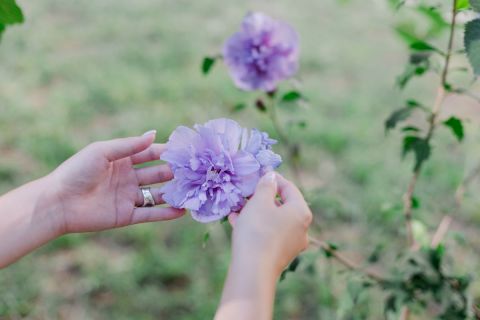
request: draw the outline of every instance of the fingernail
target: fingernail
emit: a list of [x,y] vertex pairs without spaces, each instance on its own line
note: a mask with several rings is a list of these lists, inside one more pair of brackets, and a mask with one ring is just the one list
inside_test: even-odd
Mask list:
[[275,172],[271,171],[272,172],[269,172],[265,174],[265,178],[264,178],[267,182],[271,183],[275,182],[276,178],[276,176]]
[[155,135],[157,131],[155,130],[150,130],[146,132],[141,136]]

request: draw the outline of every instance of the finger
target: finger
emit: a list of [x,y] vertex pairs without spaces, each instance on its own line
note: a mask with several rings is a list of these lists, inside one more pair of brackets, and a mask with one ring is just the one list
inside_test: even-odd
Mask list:
[[[150,188],[150,191],[154,199],[156,205],[162,204],[166,203],[165,202],[162,196],[161,188],[157,187],[159,188]],[[144,201],[143,193],[142,192],[140,188],[139,188],[137,192],[137,198],[136,196],[135,206],[140,207],[143,205]]]
[[275,197],[277,193],[277,184],[276,173],[272,171],[264,175],[259,181],[253,196],[252,196],[251,200],[259,199],[261,201],[268,201],[275,202]]
[[157,165],[153,166],[135,169],[136,174],[139,185],[147,185],[159,183],[167,181],[173,179],[173,173],[168,165]]
[[282,200],[284,204],[286,204],[290,202],[304,202],[304,198],[302,194],[299,189],[295,186],[296,185],[279,174],[277,174],[278,191]]
[[125,158],[131,156],[140,152],[148,148],[152,144],[154,140],[156,135],[156,131],[152,130],[139,137],[133,137],[123,138],[106,141],[95,143],[101,150],[109,161],[113,161]]
[[139,153],[132,155],[131,158],[132,163],[135,165],[147,162],[158,160],[160,159],[160,155],[166,150],[166,144],[159,144],[155,143],[143,151]]
[[233,228],[234,228],[239,215],[239,213],[234,213],[236,212],[232,213],[228,216],[228,220],[229,222],[232,227]]
[[170,207],[142,207],[140,208],[135,208],[132,217],[131,224],[136,224],[140,223],[160,221],[176,219],[184,215],[186,210],[182,209],[178,209]]

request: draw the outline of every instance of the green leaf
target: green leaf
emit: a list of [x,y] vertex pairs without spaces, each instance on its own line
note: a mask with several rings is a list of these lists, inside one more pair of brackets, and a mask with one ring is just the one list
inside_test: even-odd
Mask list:
[[21,9],[17,5],[14,0],[1,0],[0,3],[0,24],[6,25],[18,23],[22,23],[24,21],[24,17]]
[[418,198],[414,196],[413,196],[411,200],[412,202],[412,209],[416,209],[420,208],[420,202]]
[[293,102],[303,98],[302,94],[300,92],[296,91],[289,91],[282,96],[281,101],[284,102]]
[[480,12],[480,0],[470,0],[470,5],[474,11],[475,10],[476,12]]
[[303,129],[307,127],[307,122],[305,120],[301,120],[297,122],[298,127],[299,127]]
[[420,40],[414,42],[410,45],[410,49],[414,50],[415,51],[430,51],[437,52],[441,54],[444,54],[440,50],[436,48],[424,41]]
[[467,50],[467,55],[474,71],[475,75],[480,75],[480,19],[476,19],[467,23],[465,27],[464,41],[466,52]]
[[405,136],[403,142],[403,150],[402,154],[404,158],[409,152],[413,152],[415,156],[415,162],[414,171],[419,170],[422,165],[430,156],[431,152],[431,148],[429,143],[426,139],[414,136]]
[[404,107],[393,112],[385,122],[385,130],[388,131],[394,129],[398,123],[406,119],[410,116],[413,109],[410,107]]
[[282,274],[281,272],[280,281],[283,281],[285,278],[287,273],[291,272],[295,272],[299,265],[301,260],[299,256],[298,256],[294,258],[294,259],[285,270],[283,270]]
[[413,77],[420,76],[426,73],[430,68],[430,63],[428,59],[427,59],[418,64],[414,64],[410,63],[407,66],[405,70],[401,75],[397,77],[396,82],[396,83],[400,89],[404,89],[405,87],[408,83]]
[[469,4],[469,0],[457,0],[456,10],[458,11],[465,10],[469,9],[470,5]]
[[412,126],[407,126],[401,129],[403,130],[401,131],[406,132],[419,132],[420,130],[419,128]]
[[233,112],[237,112],[241,111],[246,108],[246,104],[244,103],[239,103],[235,105],[234,106],[232,109]]
[[450,24],[446,22],[443,16],[441,11],[436,7],[422,5],[417,8],[417,11],[427,17],[431,23],[431,27],[429,32],[431,36],[432,35],[437,34],[450,26]]
[[463,124],[461,120],[455,117],[452,117],[447,120],[448,121],[443,122],[444,125],[450,128],[455,136],[458,140],[460,142],[463,140],[464,136],[464,131]]
[[216,58],[214,57],[207,57],[209,56],[203,58],[201,69],[204,75],[208,74],[214,65],[216,61]]
[[205,233],[203,237],[202,246],[204,248],[205,248],[208,241],[210,237],[210,232],[208,231],[206,232]]

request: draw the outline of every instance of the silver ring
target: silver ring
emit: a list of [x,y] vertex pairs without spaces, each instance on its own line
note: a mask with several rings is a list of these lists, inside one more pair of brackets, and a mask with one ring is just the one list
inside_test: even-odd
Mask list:
[[149,187],[145,188],[140,188],[141,191],[143,195],[144,200],[142,206],[143,207],[151,207],[156,205],[154,198],[151,192]]

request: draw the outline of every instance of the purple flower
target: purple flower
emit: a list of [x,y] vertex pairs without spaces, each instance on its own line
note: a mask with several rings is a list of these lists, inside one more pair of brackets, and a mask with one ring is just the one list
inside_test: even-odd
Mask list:
[[280,165],[282,159],[271,150],[271,146],[277,142],[269,138],[267,134],[254,129],[250,130],[241,127],[237,122],[227,119],[218,119],[210,121],[203,125],[195,125],[194,130],[183,126],[178,127],[171,135],[167,144],[167,150],[162,154],[161,159],[169,163],[174,175],[173,179],[162,187],[163,199],[173,207],[189,209],[194,219],[204,223],[218,220],[226,216],[231,212],[240,210],[245,203],[245,199],[253,194],[259,178],[266,172],[272,170]]
[[262,13],[254,12],[246,15],[242,23],[241,30],[230,37],[224,45],[223,52],[223,57],[235,84],[238,88],[249,91],[260,90],[268,92],[276,89],[277,83],[294,75],[298,69],[299,39],[297,34],[291,26],[284,22],[272,19]]

